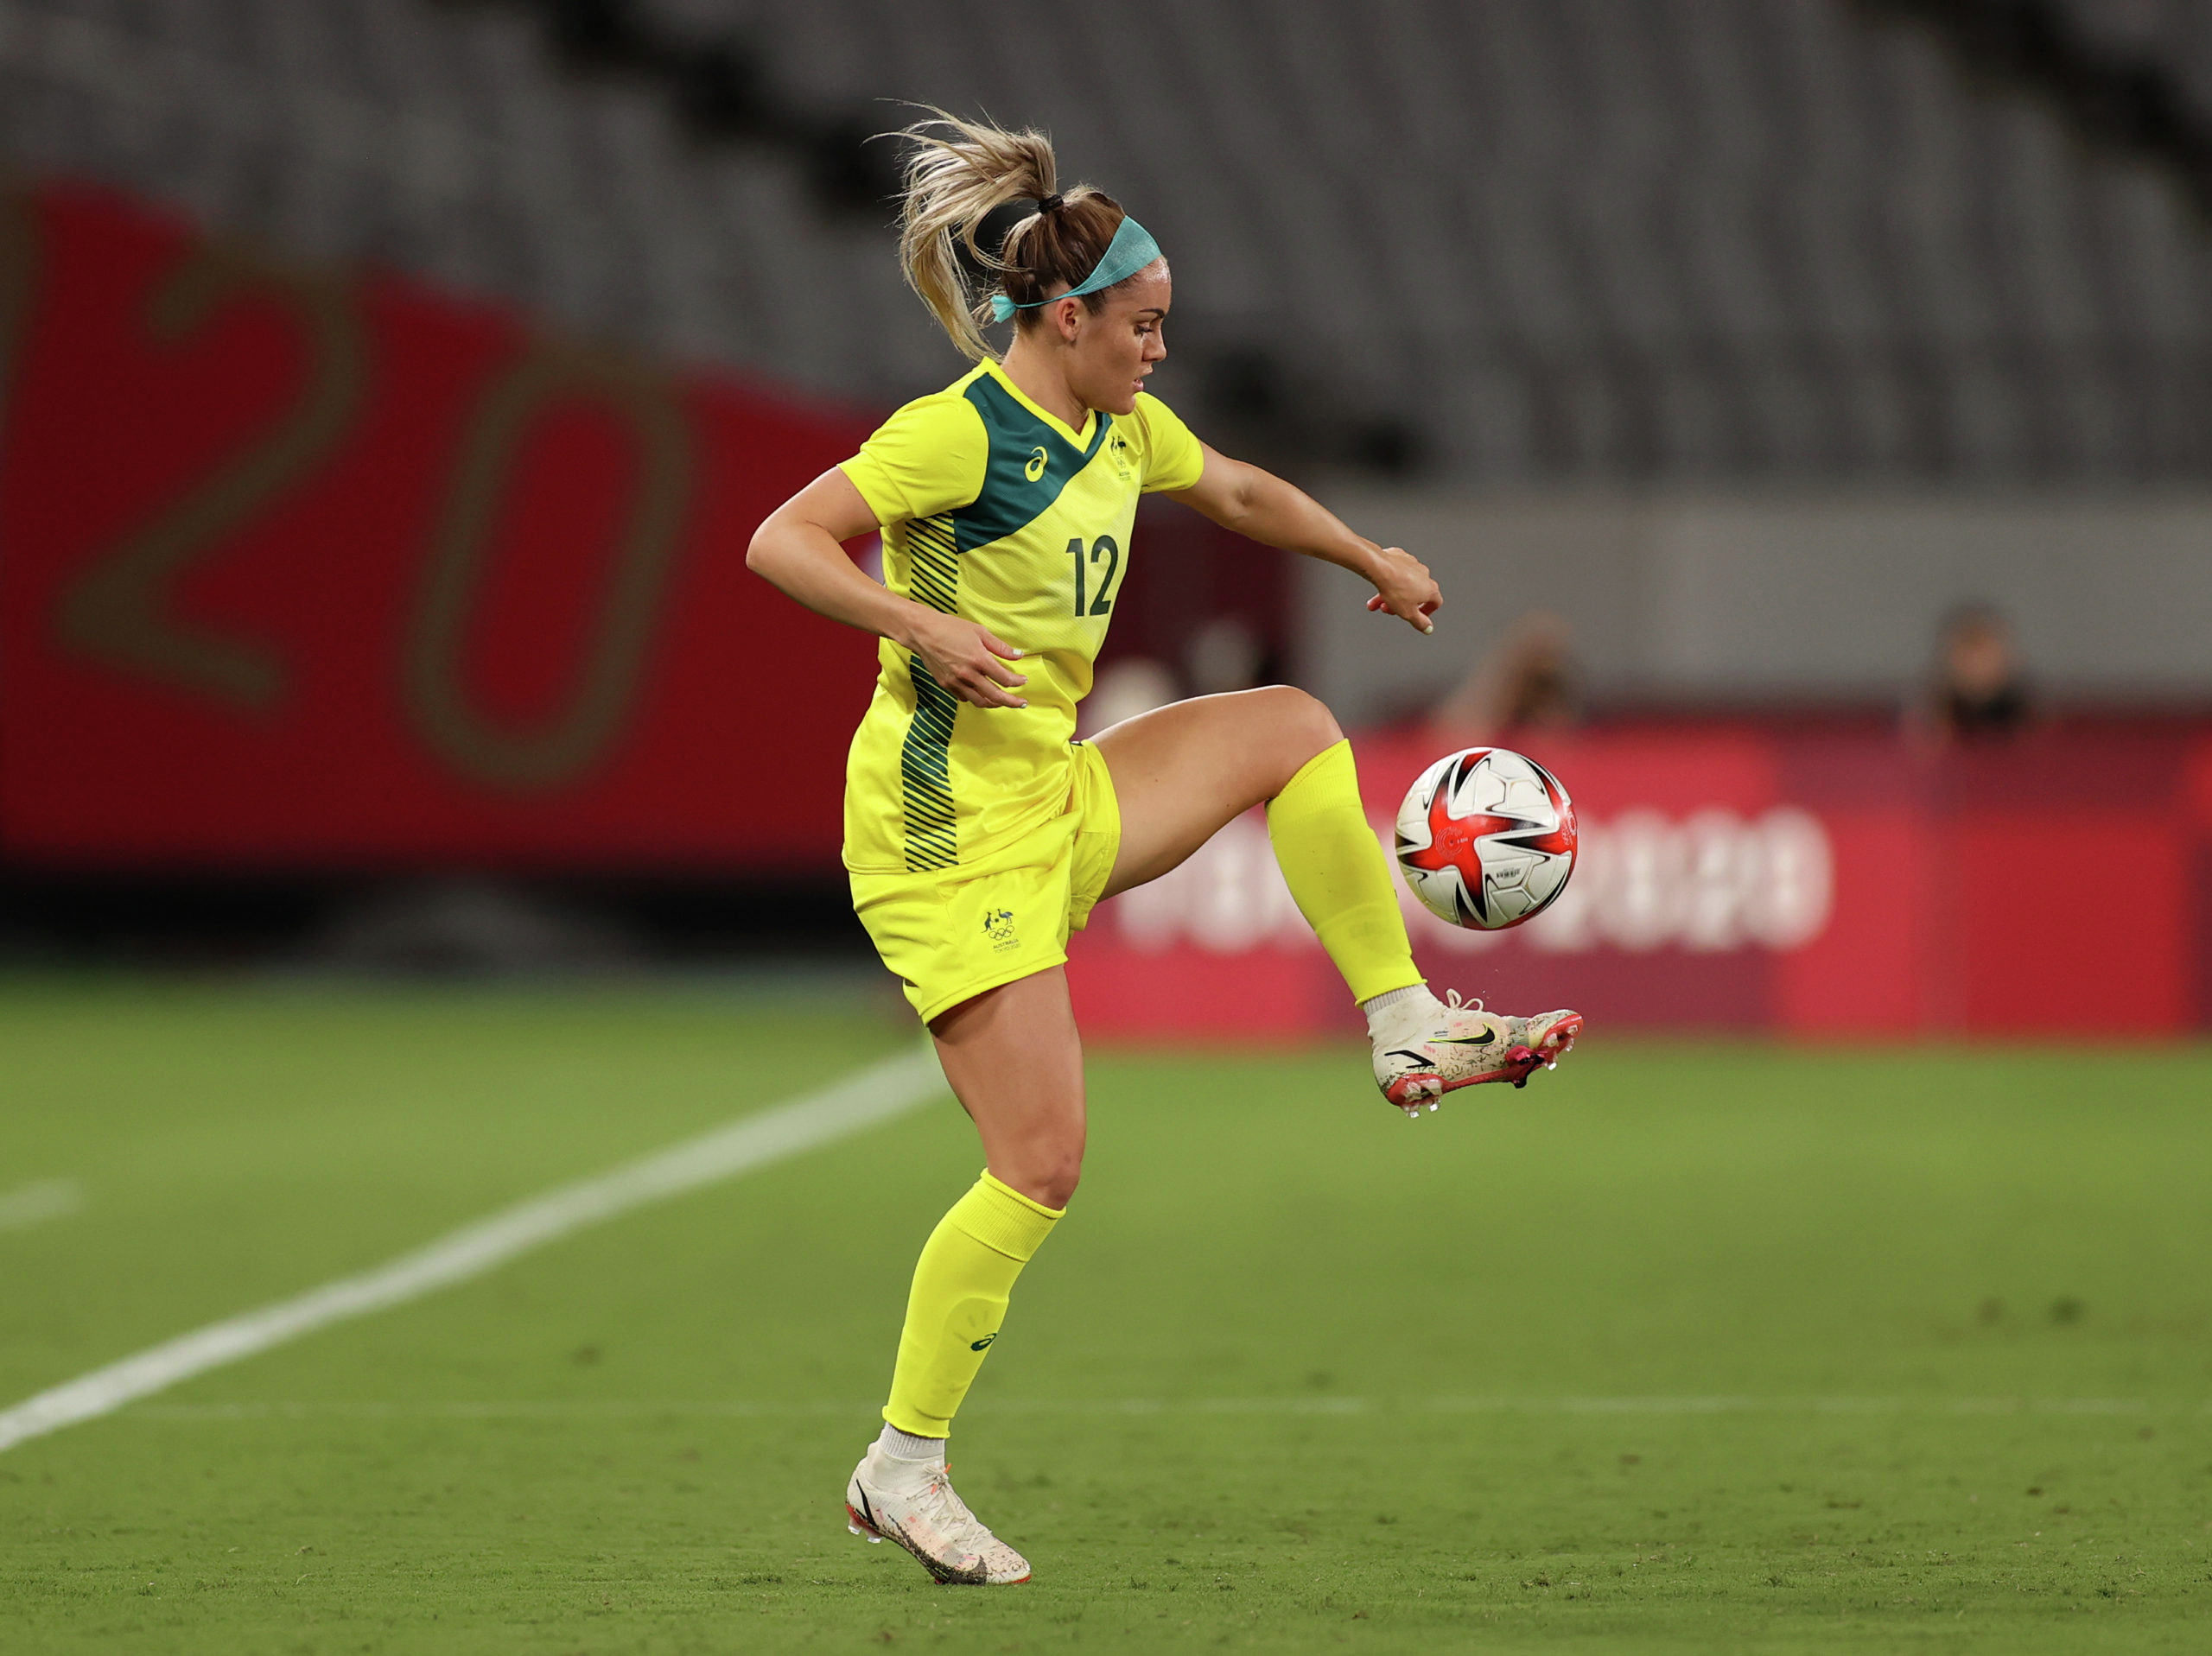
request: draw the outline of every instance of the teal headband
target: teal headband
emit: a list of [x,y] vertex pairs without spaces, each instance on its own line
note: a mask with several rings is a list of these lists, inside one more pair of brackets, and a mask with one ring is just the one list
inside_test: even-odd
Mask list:
[[1151,234],[1129,216],[1122,219],[1103,257],[1088,277],[1066,293],[1019,306],[1001,291],[989,295],[993,321],[1004,323],[1020,309],[1034,308],[1062,298],[1082,296],[1112,287],[1163,257]]

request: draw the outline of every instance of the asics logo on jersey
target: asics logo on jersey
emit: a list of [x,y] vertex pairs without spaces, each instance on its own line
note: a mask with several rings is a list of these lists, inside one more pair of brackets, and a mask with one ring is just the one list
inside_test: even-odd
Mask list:
[[1025,477],[1033,484],[1043,477],[1047,463],[1047,451],[1044,447],[1039,446],[1033,449],[1024,468]]
[[971,1343],[970,1349],[974,1351],[983,1351],[994,1342],[996,1337],[996,1331],[995,1331]]

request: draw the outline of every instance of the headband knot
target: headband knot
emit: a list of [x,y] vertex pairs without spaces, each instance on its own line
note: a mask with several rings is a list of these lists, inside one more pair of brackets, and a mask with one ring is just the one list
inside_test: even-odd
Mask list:
[[1154,238],[1131,217],[1122,218],[1104,254],[1087,277],[1065,293],[1017,305],[1001,290],[988,297],[992,319],[995,323],[1008,320],[1018,310],[1033,308],[1062,298],[1084,296],[1111,287],[1163,257]]

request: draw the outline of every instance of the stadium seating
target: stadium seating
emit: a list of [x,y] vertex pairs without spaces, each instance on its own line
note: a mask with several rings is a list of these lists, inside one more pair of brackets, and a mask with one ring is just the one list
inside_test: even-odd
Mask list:
[[[1938,29],[1849,0],[1164,0],[1007,14],[969,0],[638,0],[633,26],[696,49],[743,50],[788,110],[890,126],[903,97],[1051,126],[1071,173],[1109,185],[1178,258],[1178,399],[1268,452],[1471,484],[1656,479],[2199,478],[2212,469],[2212,261],[2191,197],[2156,162],[2084,141],[2049,99],[1974,74]],[[386,0],[0,0],[0,143],[23,163],[110,178],[180,204],[199,217],[331,257],[370,257],[540,308],[572,327],[742,366],[810,390],[883,403],[942,382],[955,365],[898,281],[882,218],[824,197],[805,153],[768,135],[708,143],[684,124],[678,87],[634,64],[594,73],[554,49],[542,6]],[[2212,110],[2212,9],[2179,0],[2067,0],[2086,35],[2158,54]]]
[[2201,113],[2212,111],[2212,10],[2197,0],[2063,0],[2059,9],[2071,26],[2093,42],[2109,49],[2149,59],[2180,83],[2193,108]]

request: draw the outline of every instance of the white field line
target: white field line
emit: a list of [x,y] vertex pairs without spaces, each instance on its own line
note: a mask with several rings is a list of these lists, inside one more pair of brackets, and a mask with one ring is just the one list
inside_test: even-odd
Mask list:
[[107,1414],[199,1374],[234,1362],[333,1323],[395,1305],[469,1279],[581,1228],[783,1159],[909,1112],[944,1091],[944,1082],[932,1056],[911,1053],[886,1061],[832,1085],[583,1181],[567,1184],[475,1221],[371,1271],[335,1280],[302,1294],[193,1330],[0,1411],[0,1450]]
[[0,1196],[0,1231],[24,1230],[75,1212],[84,1205],[81,1187],[71,1179],[49,1179],[27,1184]]

